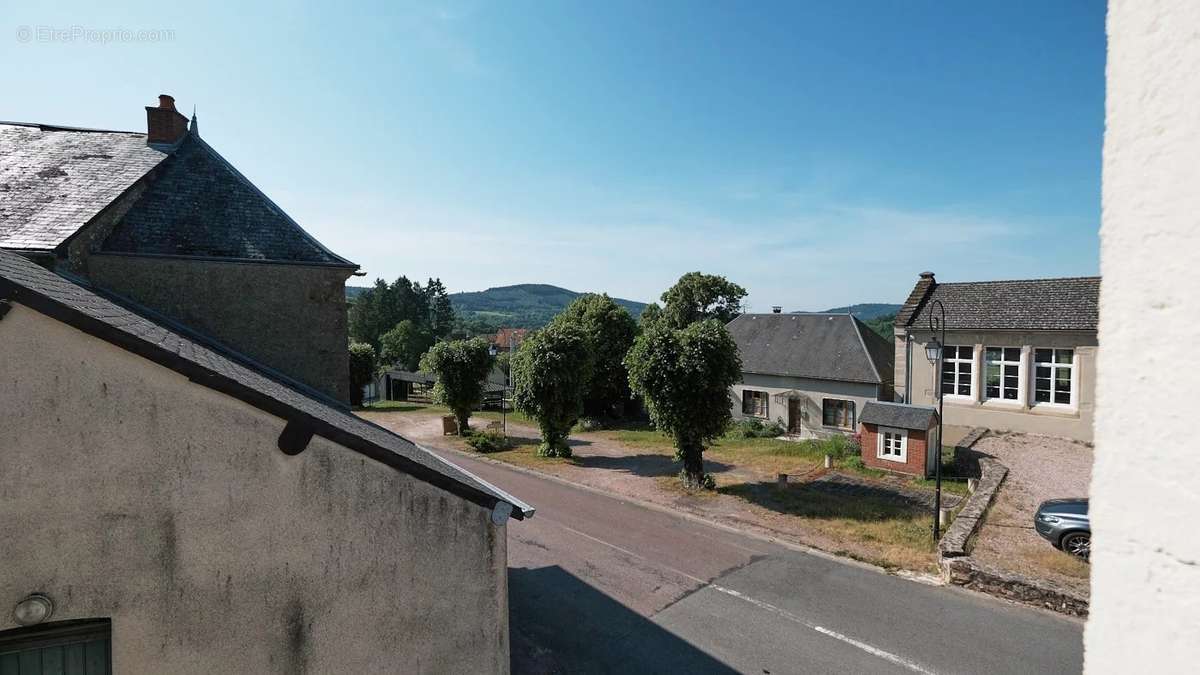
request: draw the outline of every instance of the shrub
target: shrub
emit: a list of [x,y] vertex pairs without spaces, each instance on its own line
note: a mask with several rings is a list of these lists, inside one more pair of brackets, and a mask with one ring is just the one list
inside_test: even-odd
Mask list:
[[840,434],[835,434],[822,442],[824,452],[832,457],[836,459],[842,459],[861,456],[860,445],[853,438]]
[[765,423],[758,418],[746,418],[733,423],[727,433],[730,437],[747,439],[754,438],[773,438],[784,434],[784,428],[778,421]]
[[576,422],[575,429],[581,432],[587,432],[599,430],[604,428],[604,423],[599,419],[591,417],[582,417]]
[[[699,489],[712,490],[716,489],[715,479],[711,473],[704,473],[702,477],[695,486]],[[686,484],[688,483],[688,475],[686,470],[681,470],[678,475],[680,480]]]
[[848,468],[855,470],[864,470],[866,467],[860,455],[854,455],[844,459],[844,465]]
[[493,430],[487,430],[480,432],[472,431],[468,430],[464,435],[464,439],[468,445],[478,452],[486,454],[511,449],[512,445],[511,441],[501,433]]

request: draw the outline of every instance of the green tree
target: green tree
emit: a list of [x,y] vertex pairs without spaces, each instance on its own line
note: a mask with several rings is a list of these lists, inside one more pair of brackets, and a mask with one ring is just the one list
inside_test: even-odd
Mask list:
[[683,328],[692,323],[716,318],[723,326],[733,320],[741,311],[741,302],[747,294],[745,289],[721,276],[704,274],[700,272],[690,272],[682,276],[675,285],[662,294],[661,298],[664,304],[661,311],[661,317],[673,328]]
[[420,369],[437,377],[432,394],[434,402],[447,406],[457,418],[460,434],[467,430],[471,411],[483,401],[485,379],[492,369],[494,358],[490,355],[487,341],[480,338],[439,342],[429,349],[420,360]]
[[645,306],[638,319],[639,329],[644,329],[662,317],[662,308],[656,303],[651,303]]
[[376,351],[370,344],[359,342],[351,342],[349,347],[350,391],[351,405],[362,406],[363,398],[363,389],[371,380],[374,375],[376,358]]
[[425,301],[429,311],[429,326],[431,334],[438,339],[443,339],[449,336],[455,325],[455,313],[445,287],[439,278],[430,278],[423,290]]
[[688,488],[698,488],[710,483],[703,471],[703,453],[705,446],[724,433],[731,420],[730,387],[741,378],[741,364],[736,345],[721,320],[712,318],[676,330],[663,322],[653,322],[636,340],[625,361],[633,391],[643,397],[647,411],[657,428],[674,439],[675,459],[683,464],[682,478]]
[[578,326],[586,336],[593,359],[593,368],[583,395],[583,414],[597,418],[621,417],[631,397],[627,374],[623,361],[637,334],[637,323],[626,309],[614,302],[608,295],[586,294],[576,299],[553,320],[557,323],[568,323]]
[[417,370],[421,357],[435,342],[434,336],[427,327],[407,319],[397,324],[394,328],[380,337],[381,349],[381,361],[385,364],[398,366],[405,370],[412,371]]
[[351,337],[357,341],[369,343],[379,351],[381,345],[380,340],[383,334],[391,330],[402,321],[409,320],[421,326],[432,326],[428,292],[418,283],[411,282],[407,277],[402,276],[390,284],[379,278],[372,287],[365,291],[350,305],[348,326]]
[[569,323],[554,322],[542,330],[528,335],[512,359],[511,365],[514,403],[517,409],[537,420],[543,441],[537,452],[539,456],[570,457],[571,451],[567,441],[570,430],[578,419],[583,409],[583,397],[591,372],[593,360],[587,336],[579,326]]

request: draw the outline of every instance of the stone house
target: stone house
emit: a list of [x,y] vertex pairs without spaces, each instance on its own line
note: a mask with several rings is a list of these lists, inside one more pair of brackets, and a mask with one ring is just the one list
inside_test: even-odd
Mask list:
[[[1049,435],[1084,441],[1091,441],[1095,393],[1100,277],[1087,277],[1002,281],[939,283],[932,272],[922,273],[895,320],[895,382],[902,401],[922,405],[936,405],[938,387],[945,387],[944,424],[958,427],[974,427]],[[946,335],[940,374],[927,358],[925,348],[934,336],[928,323],[937,301],[945,308]]]
[[932,447],[938,447],[937,431],[938,413],[933,407],[907,405],[893,402],[873,401],[865,404],[860,420],[861,425],[860,438],[862,461],[868,466],[877,469],[923,477],[934,475],[937,453],[927,451]]
[[157,106],[146,107],[147,133],[97,130],[28,123],[0,123],[0,248],[16,251],[53,270],[73,275],[164,315],[310,387],[315,392],[346,404],[349,399],[347,320],[344,284],[358,266],[327,250],[202,139],[194,116],[190,123],[175,108],[173,99],[163,94]]
[[92,663],[98,672],[142,673],[507,672],[509,665],[505,522],[533,515],[521,501],[398,436],[357,417],[268,367],[162,319],[159,314],[54,273],[15,253],[0,250],[0,408],[5,413],[0,443],[0,603],[0,670],[25,663]]
[[756,419],[779,422],[789,435],[800,437],[822,437],[837,433],[852,434],[858,429],[858,417],[867,401],[892,400],[893,355],[891,345],[851,314],[806,313],[741,314],[726,326],[738,347],[743,367],[741,382],[731,387],[731,403],[734,420]]

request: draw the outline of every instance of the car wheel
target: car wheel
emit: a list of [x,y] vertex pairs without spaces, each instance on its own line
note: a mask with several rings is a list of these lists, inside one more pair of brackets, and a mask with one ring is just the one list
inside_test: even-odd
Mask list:
[[1084,532],[1077,532],[1068,534],[1062,538],[1061,543],[1062,550],[1085,561],[1090,560],[1090,533]]

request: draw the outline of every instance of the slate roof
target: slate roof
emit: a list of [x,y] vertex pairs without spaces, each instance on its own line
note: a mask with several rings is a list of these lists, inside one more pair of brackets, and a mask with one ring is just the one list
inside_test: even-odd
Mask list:
[[101,246],[104,251],[145,255],[174,255],[356,267],[320,244],[194,132],[187,133],[177,145],[148,145],[144,133],[92,130],[32,124],[0,123],[0,248],[24,250],[51,250],[60,246],[119,196],[142,180],[150,181],[146,188]]
[[301,391],[300,387],[269,370],[246,362],[237,362],[216,345],[186,337],[136,311],[137,306],[122,306],[78,284],[55,274],[14,253],[0,249],[0,298],[17,302],[187,376],[195,382],[234,397],[346,447],[491,509],[500,501],[513,506],[513,518],[521,519],[533,515],[533,509],[514,497],[403,438]]
[[940,300],[945,308],[947,329],[1014,330],[1070,330],[1093,331],[1098,328],[1100,277],[1073,277],[1046,279],[945,283],[932,282],[924,293],[914,293],[898,315],[906,327],[926,328],[929,324],[929,310],[935,300]]
[[927,430],[936,422],[937,412],[935,408],[927,406],[919,406],[889,402],[867,401],[859,417],[860,423],[914,430]]
[[357,267],[352,263],[332,253],[306,232],[282,210],[197,135],[188,133],[172,152],[145,192],[122,218],[102,246],[103,251],[155,255],[178,255],[253,260],[285,261]]
[[145,135],[127,132],[83,130],[45,125],[0,122],[0,248],[50,250],[61,244],[98,213],[167,157],[165,152],[147,145]]
[[738,346],[743,365],[743,372],[752,373],[878,384],[890,379],[893,368],[894,351],[891,345],[859,320],[848,314],[742,314],[728,324],[728,330]]

